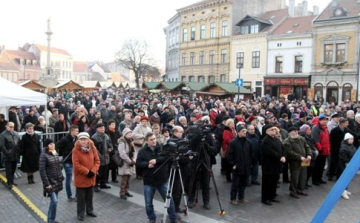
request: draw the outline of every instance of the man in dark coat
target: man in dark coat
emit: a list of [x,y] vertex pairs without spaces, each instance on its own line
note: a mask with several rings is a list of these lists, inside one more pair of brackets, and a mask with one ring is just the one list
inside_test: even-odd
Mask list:
[[280,177],[280,173],[282,172],[282,163],[285,163],[286,159],[285,158],[285,152],[282,144],[280,140],[275,137],[277,131],[275,126],[271,124],[267,124],[263,129],[263,130],[266,135],[261,143],[262,153],[262,193],[261,202],[267,205],[272,205],[272,202],[280,202],[274,198],[276,198],[276,193],[277,183]]
[[248,185],[252,184],[253,185],[260,185],[260,183],[258,181],[258,170],[260,159],[261,154],[260,151],[261,151],[260,146],[260,140],[259,136],[255,133],[255,126],[250,124],[247,127],[247,138],[250,142],[252,147],[251,168],[251,176],[250,176],[248,181]]
[[63,157],[65,173],[66,175],[66,179],[65,186],[68,200],[70,201],[74,201],[77,199],[72,196],[71,186],[73,173],[72,151],[74,147],[77,137],[79,130],[78,126],[74,125],[72,125],[71,127],[70,125],[69,133],[64,137],[56,143],[56,148],[59,154],[59,156]]
[[[9,122],[13,122],[15,126],[14,127],[14,131],[20,131],[21,125],[19,117],[17,113],[17,108],[13,106],[12,106],[9,111]],[[35,124],[34,122],[33,124]]]
[[0,133],[1,133],[6,130],[6,126],[8,122],[8,121],[5,120],[5,118],[4,114],[0,114]]
[[236,205],[238,204],[237,197],[240,203],[248,203],[248,200],[245,199],[245,189],[251,172],[251,168],[252,148],[251,143],[246,137],[247,130],[244,126],[239,124],[236,128],[237,136],[232,139],[229,144],[228,149],[228,159],[229,165],[232,169],[233,173],[233,177],[230,196],[231,204]]

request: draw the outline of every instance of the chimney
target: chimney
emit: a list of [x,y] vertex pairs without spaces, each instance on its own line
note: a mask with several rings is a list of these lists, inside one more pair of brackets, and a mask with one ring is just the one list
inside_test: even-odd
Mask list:
[[295,13],[294,11],[295,9],[295,0],[289,0],[289,4],[288,9],[289,17],[294,17]]
[[315,5],[313,7],[313,15],[318,15],[319,13],[319,7]]
[[308,14],[308,2],[305,0],[304,0],[302,4],[303,4],[302,12],[302,16],[307,16]]

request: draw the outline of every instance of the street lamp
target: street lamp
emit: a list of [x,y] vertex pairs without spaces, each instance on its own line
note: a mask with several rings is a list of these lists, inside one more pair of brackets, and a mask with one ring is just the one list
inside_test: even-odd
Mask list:
[[[238,78],[240,81],[241,73],[241,68],[243,68],[243,63],[239,62],[238,64],[237,62],[237,68],[239,69],[239,73]],[[241,102],[240,101],[240,86],[238,86],[238,96],[237,103]]]

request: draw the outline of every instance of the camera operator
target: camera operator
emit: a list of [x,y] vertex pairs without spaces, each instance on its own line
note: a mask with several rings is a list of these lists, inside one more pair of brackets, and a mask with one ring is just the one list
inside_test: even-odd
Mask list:
[[[181,185],[180,178],[179,174],[175,174],[174,184],[172,192],[172,196],[174,200],[176,212],[180,213],[181,211],[180,207],[182,191]],[[186,185],[187,186],[188,185],[185,179],[187,179],[188,175],[188,165],[190,161],[194,157],[190,156],[178,156],[179,160],[178,161],[182,177],[182,180],[184,184],[184,190],[187,191]],[[164,148],[169,143],[174,143],[178,145],[180,140],[184,139],[183,138],[184,129],[180,126],[174,126],[173,131],[172,137],[168,140],[166,144],[164,144]]]
[[214,135],[211,131],[211,125],[207,129],[207,124],[210,123],[207,115],[196,121],[189,129],[188,137],[191,150],[198,153],[198,156],[190,162],[190,174],[193,178],[190,182],[189,188],[190,194],[189,193],[188,205],[190,209],[194,207],[195,196],[197,188],[197,181],[199,182],[202,194],[204,205],[203,207],[207,210],[211,210],[210,201],[209,189],[210,179],[210,172],[213,164],[216,164],[215,156],[217,155],[217,145],[216,140]]

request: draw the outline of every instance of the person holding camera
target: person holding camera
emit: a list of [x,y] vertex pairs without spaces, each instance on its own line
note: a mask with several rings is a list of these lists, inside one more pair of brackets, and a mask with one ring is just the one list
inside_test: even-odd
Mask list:
[[93,211],[93,197],[94,187],[96,183],[96,174],[100,166],[100,161],[97,149],[96,148],[88,133],[84,132],[78,134],[78,140],[75,144],[73,151],[72,156],[74,175],[74,184],[76,188],[77,202],[77,216],[80,221],[84,221],[85,208],[88,216],[97,217],[97,216]]
[[210,185],[210,172],[213,164],[217,164],[216,163],[215,157],[217,153],[217,146],[215,136],[210,129],[206,128],[206,123],[209,123],[209,119],[208,115],[198,119],[189,129],[188,137],[191,147],[191,151],[198,152],[198,156],[190,162],[190,171],[192,178],[190,181],[189,190],[188,207],[193,208],[194,206],[196,190],[197,190],[197,182],[199,182],[202,192],[202,196],[204,205],[203,207],[207,210],[211,210],[210,199]]
[[[136,162],[136,166],[142,171],[143,180],[144,184],[144,188],[145,206],[147,215],[150,223],[156,223],[156,215],[154,211],[153,200],[156,190],[158,190],[162,197],[165,202],[168,186],[168,172],[167,165],[165,165],[161,168],[158,168],[166,161],[166,157],[160,155],[160,149],[157,145],[156,138],[153,132],[148,132],[145,137],[146,145],[139,151]],[[171,223],[179,223],[178,217],[176,213],[173,199],[171,199],[170,204],[167,210]]]
[[43,184],[44,192],[44,196],[50,197],[50,203],[48,213],[48,218],[47,223],[54,223],[56,218],[56,214],[58,199],[58,192],[63,189],[63,184],[64,176],[62,175],[59,157],[55,149],[55,145],[52,139],[47,138],[44,141],[45,150],[41,153],[39,161],[39,170],[40,174]]

